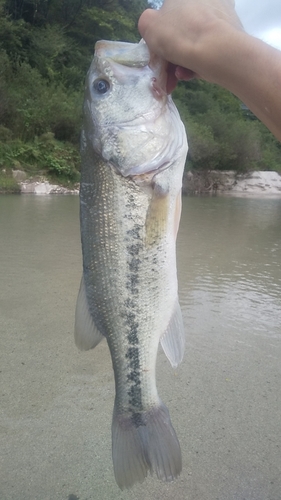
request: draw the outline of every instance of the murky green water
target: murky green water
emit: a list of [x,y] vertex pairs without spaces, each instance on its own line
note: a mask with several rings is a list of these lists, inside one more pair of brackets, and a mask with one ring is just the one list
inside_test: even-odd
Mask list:
[[110,427],[114,393],[112,368],[105,342],[92,352],[81,353],[76,350],[73,340],[74,307],[81,274],[81,257],[78,214],[78,197],[70,196],[0,196],[0,367],[1,373],[0,500],[61,500],[65,499],[144,500],[160,499],[191,500],[280,500],[281,480],[281,199],[227,198],[184,198],[182,219],[178,240],[178,267],[180,296],[186,328],[187,342],[185,359],[176,373],[171,369],[161,350],[158,357],[157,378],[160,394],[169,407],[172,419],[180,440],[183,454],[183,473],[177,481],[168,485],[151,478],[128,492],[120,492],[114,482],[111,460]]
[[194,328],[208,332],[210,323],[215,327],[229,331],[241,330],[247,340],[247,332],[280,338],[281,326],[281,199],[257,199],[217,197],[215,198],[191,198],[185,200],[181,228],[178,243],[178,263],[181,299],[186,313]]

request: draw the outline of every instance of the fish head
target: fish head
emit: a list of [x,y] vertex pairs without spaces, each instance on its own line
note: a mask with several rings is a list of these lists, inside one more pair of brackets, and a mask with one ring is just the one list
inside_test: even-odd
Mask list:
[[166,92],[166,62],[155,55],[151,54],[145,42],[142,40],[137,44],[122,42],[98,41],[95,47],[95,54],[87,76],[84,105],[84,138],[103,159],[119,173],[125,177],[146,174],[167,166],[184,151],[184,156],[186,152],[185,133],[175,107],[170,96]]

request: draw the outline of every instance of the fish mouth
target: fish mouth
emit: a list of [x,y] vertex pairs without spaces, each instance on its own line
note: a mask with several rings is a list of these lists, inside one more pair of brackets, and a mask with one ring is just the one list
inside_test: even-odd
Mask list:
[[107,59],[111,59],[116,62],[124,66],[140,68],[148,65],[150,60],[150,53],[146,43],[142,39],[138,44],[134,43],[120,42],[113,41],[101,40],[96,42],[95,49],[95,54],[99,57]]
[[119,42],[103,40],[96,42],[95,49],[95,53],[98,58],[110,59],[110,60],[123,66],[134,68],[140,68],[149,67],[152,71],[154,76],[152,78],[152,89],[156,97],[160,98],[167,95],[168,65],[167,61],[153,53],[149,49],[145,41],[142,38],[138,44],[135,43]]
[[168,62],[159,56],[151,52],[150,53],[150,59],[148,65],[155,75],[155,80],[153,83],[154,90],[156,94],[160,97],[168,94],[167,88],[168,84]]

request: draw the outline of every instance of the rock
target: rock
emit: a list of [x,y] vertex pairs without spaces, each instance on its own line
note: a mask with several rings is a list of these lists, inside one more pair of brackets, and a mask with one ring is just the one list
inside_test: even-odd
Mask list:
[[[281,176],[278,172],[272,171],[260,171],[250,172],[243,174],[238,174],[234,171],[220,171],[216,170],[210,171],[202,170],[204,171],[189,171],[184,173],[183,184],[183,194],[210,194],[219,193],[251,195],[256,194],[260,195],[277,194],[281,195]],[[24,180],[19,181],[21,189],[21,193],[26,194],[48,195],[49,194],[79,194],[79,186],[78,184],[72,189],[57,185],[50,184],[49,181],[43,178]],[[25,174],[24,172],[15,169],[12,173],[16,172]],[[19,178],[13,177],[17,180]]]
[[49,181],[43,179],[35,181],[31,179],[26,181],[20,182],[21,192],[23,194],[50,195],[48,194],[79,194],[79,185],[77,185],[72,189],[66,188],[62,186],[50,184]]
[[26,180],[27,176],[27,175],[24,171],[15,169],[16,170],[12,170],[12,175],[14,179],[18,182],[20,182]]
[[248,172],[244,174],[239,174],[234,171],[207,171],[189,171],[184,174],[183,185],[183,194],[190,194],[224,193],[231,194],[247,194],[251,195],[256,194],[260,195],[277,194],[281,194],[281,176],[278,172],[270,171],[260,171]]
[[184,174],[183,183],[183,190],[184,194],[193,194],[214,193],[218,192],[229,191],[233,187],[236,182],[236,171],[222,171],[212,170],[210,171],[204,170],[200,171],[189,171]]
[[272,171],[256,171],[251,173],[242,175],[243,174],[237,175],[237,180],[236,184],[232,187],[231,191],[234,193],[265,194],[281,194],[281,176],[278,172]]
[[29,181],[21,183],[21,192],[25,194],[50,194],[51,188],[50,189],[50,184],[47,182],[27,182]]

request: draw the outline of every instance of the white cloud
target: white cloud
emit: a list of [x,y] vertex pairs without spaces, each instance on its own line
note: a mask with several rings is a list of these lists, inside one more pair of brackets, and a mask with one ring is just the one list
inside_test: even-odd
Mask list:
[[236,10],[241,20],[246,31],[251,34],[266,41],[266,42],[275,46],[276,47],[281,49],[281,0],[254,0],[236,0]]
[[260,38],[269,44],[280,50],[281,50],[281,27],[279,28],[280,27],[276,28],[273,28],[261,33]]
[[[246,31],[251,34],[263,40],[281,50],[281,0],[236,0],[236,10],[241,20]],[[150,0],[150,3],[155,7],[160,7],[162,0]]]

